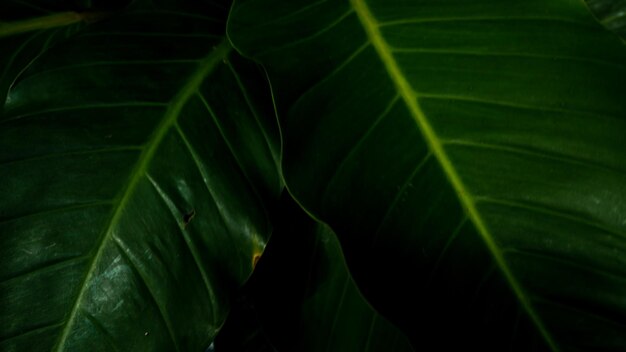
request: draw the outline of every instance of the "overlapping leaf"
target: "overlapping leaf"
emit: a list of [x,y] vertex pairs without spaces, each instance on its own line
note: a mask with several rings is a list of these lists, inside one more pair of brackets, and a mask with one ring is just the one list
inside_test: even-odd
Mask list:
[[228,303],[227,295],[250,275],[256,258],[262,252],[271,229],[266,208],[282,189],[277,172],[277,132],[271,111],[271,96],[257,67],[236,55],[223,36],[227,7],[224,3],[171,10],[148,9],[126,12],[87,27],[24,65],[22,55],[12,55],[12,62],[28,68],[12,78],[0,127],[0,351],[110,351],[114,350],[185,351],[206,349],[225,319]]
[[216,351],[335,351],[340,352],[413,351],[408,341],[398,329],[381,316],[363,299],[347,269],[337,238],[327,226],[316,223],[289,197],[283,197],[275,223],[276,229],[264,255],[239,298],[241,304],[233,308],[224,328],[215,342]]
[[229,34],[237,49],[263,63],[270,74],[283,122],[285,179],[295,198],[338,233],[356,279],[378,308],[403,325],[416,344],[435,350],[476,347],[482,350],[622,350],[626,344],[625,264],[626,252],[626,106],[626,50],[617,37],[598,25],[582,2],[554,0],[546,1],[393,1],[387,0],[315,1],[237,0],[229,21]]

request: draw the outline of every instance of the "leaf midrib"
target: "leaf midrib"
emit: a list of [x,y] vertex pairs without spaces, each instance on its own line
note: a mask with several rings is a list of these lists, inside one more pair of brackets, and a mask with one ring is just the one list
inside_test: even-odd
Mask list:
[[85,277],[82,281],[80,289],[56,346],[54,350],[59,352],[64,350],[66,341],[70,333],[83,299],[106,244],[111,240],[113,232],[123,215],[127,204],[132,197],[139,182],[146,174],[147,169],[155,154],[161,142],[169,130],[175,125],[182,110],[191,97],[193,97],[204,80],[221,60],[228,55],[232,48],[229,41],[225,40],[218,46],[205,58],[201,60],[196,70],[192,74],[187,82],[170,102],[166,111],[160,123],[156,128],[151,138],[146,144],[141,154],[117,205],[105,232],[97,245],[96,251]]
[[397,62],[392,53],[391,46],[387,43],[379,29],[379,24],[364,0],[350,0],[352,6],[367,35],[406,105],[412,117],[418,126],[429,148],[441,166],[445,174],[472,222],[499,266],[518,299],[527,312],[539,331],[553,351],[558,351],[557,345],[545,327],[539,316],[534,310],[528,298],[508,266],[500,249],[495,242],[482,217],[476,206],[475,201],[471,196],[447,154],[439,137],[434,130],[422,109],[418,101],[419,96],[404,76]]
[[0,22],[0,38],[38,30],[43,29],[48,29],[66,26],[83,21],[85,19],[82,15],[75,12],[64,12],[61,13],[24,20],[9,22]]

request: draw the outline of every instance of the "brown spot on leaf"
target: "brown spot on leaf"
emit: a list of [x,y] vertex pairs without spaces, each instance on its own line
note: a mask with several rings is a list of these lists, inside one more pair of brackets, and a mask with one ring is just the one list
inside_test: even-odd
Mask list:
[[262,255],[262,253],[256,253],[253,255],[252,262],[252,268],[254,269],[256,266]]

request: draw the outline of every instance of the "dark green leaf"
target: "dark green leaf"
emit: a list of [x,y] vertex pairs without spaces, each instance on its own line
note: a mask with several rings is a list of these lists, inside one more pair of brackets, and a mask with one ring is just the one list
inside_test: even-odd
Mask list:
[[271,229],[266,208],[282,190],[277,170],[277,132],[271,108],[271,97],[258,67],[237,56],[223,36],[226,6],[198,6],[185,11],[144,10],[124,13],[88,27],[37,57],[11,86],[0,125],[0,351],[203,351],[223,324],[228,308],[227,295],[251,275],[254,259],[262,252]]
[[623,350],[626,345],[626,143],[626,47],[594,20],[583,2],[554,0],[467,0],[407,1],[395,0],[305,1],[250,0],[236,2],[229,21],[229,36],[239,50],[265,64],[276,92],[284,139],[284,171],[287,185],[298,201],[338,233],[355,278],[375,305],[403,326],[416,344],[431,350],[456,350],[473,346],[483,350]]
[[0,102],[4,103],[8,89],[19,75],[39,56],[58,43],[64,41],[82,28],[85,24],[96,22],[110,16],[113,12],[126,6],[127,0],[99,1],[92,3],[88,1],[82,3],[78,0],[61,0],[52,2],[44,0],[7,0],[0,3],[0,51],[4,54],[0,55]]
[[0,57],[0,102],[4,103],[8,89],[13,83],[15,79],[34,59],[56,43],[65,39],[81,27],[83,23],[83,17],[77,13],[70,11],[71,7],[68,3],[63,7],[59,6],[57,12],[40,7],[35,4],[12,1],[5,1],[0,4],[0,49],[2,53]]
[[240,309],[234,308],[215,344],[216,351],[329,351],[346,352],[395,351],[412,351],[407,339],[401,332],[373,310],[360,294],[347,269],[339,243],[330,229],[311,220],[289,196],[284,198],[275,220],[276,230],[250,281],[246,284],[240,297]]

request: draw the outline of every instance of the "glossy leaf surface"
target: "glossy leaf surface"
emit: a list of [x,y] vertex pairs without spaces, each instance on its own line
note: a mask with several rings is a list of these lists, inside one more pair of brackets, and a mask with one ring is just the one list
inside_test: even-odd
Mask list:
[[88,26],[36,58],[11,86],[0,125],[0,351],[204,351],[224,321],[228,308],[227,295],[251,275],[254,258],[262,252],[271,229],[266,207],[280,193],[281,185],[277,172],[277,135],[269,90],[257,66],[239,57],[225,40],[224,31],[227,8],[226,4],[196,4],[174,10],[157,8],[128,11]]
[[412,351],[410,344],[403,334],[375,311],[362,297],[349,273],[337,238],[328,227],[315,222],[288,196],[282,199],[280,210],[274,220],[275,231],[249,282],[244,287],[239,297],[240,304],[234,307],[223,329],[215,342],[215,351],[335,351],[339,352]]
[[622,350],[626,344],[626,271],[626,93],[626,47],[595,21],[583,2],[554,0],[520,1],[410,1],[392,0],[313,1],[237,0],[229,21],[229,34],[236,48],[265,64],[276,93],[284,139],[284,172],[287,185],[297,200],[338,233],[356,279],[375,306],[403,326],[416,344],[435,350],[472,346],[485,350]]

